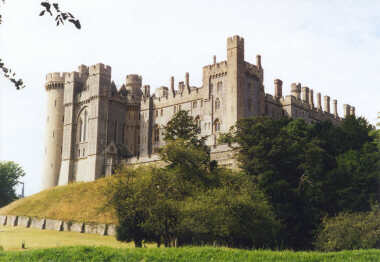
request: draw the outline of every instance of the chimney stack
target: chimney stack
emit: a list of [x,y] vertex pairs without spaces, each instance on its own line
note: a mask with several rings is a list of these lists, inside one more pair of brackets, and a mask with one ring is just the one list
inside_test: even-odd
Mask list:
[[262,56],[258,55],[256,57],[256,65],[260,70],[262,68],[261,61],[261,57]]
[[282,86],[283,82],[279,79],[275,79],[274,81],[275,89],[275,98],[281,98],[282,96]]
[[317,109],[321,111],[322,111],[321,97],[321,93],[319,91],[317,94]]
[[335,98],[333,101],[333,113],[336,118],[338,117],[337,105],[337,101]]
[[328,96],[324,96],[324,106],[325,112],[330,113],[330,97]]

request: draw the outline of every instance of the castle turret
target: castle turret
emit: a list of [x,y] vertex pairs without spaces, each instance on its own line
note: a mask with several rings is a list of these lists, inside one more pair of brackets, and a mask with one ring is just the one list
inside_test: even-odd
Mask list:
[[128,92],[129,93],[135,96],[141,96],[142,78],[141,76],[135,74],[131,74],[126,76],[126,88]]
[[282,86],[283,82],[279,79],[275,79],[274,81],[275,89],[275,98],[281,98],[282,96]]
[[298,99],[302,98],[301,97],[301,85],[296,83],[292,83],[291,86],[291,95],[292,95]]
[[333,101],[333,113],[336,118],[338,117],[337,101],[335,98]]
[[47,113],[45,133],[44,163],[44,169],[42,185],[44,190],[52,187],[57,186],[58,182],[61,164],[62,156],[63,130],[64,112],[63,99],[64,101],[64,76],[59,73],[51,73],[46,76],[45,88],[47,92]]

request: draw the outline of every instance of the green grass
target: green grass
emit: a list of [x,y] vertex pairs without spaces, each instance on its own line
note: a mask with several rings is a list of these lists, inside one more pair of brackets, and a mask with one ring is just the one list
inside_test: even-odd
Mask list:
[[380,250],[372,250],[348,251],[334,253],[302,252],[282,251],[265,251],[255,250],[251,251],[223,248],[201,247],[170,248],[150,249],[149,248],[137,249],[132,248],[128,249],[119,249],[107,247],[65,247],[63,248],[57,248],[41,250],[35,250],[23,252],[0,252],[0,261],[52,261],[56,262],[77,261],[114,261],[143,262],[165,262],[171,261],[182,262],[199,262],[222,261],[242,261],[246,262],[257,261],[265,262],[269,261],[304,262],[330,261],[335,262],[346,262],[353,261],[357,262],[368,261],[380,261]]
[[21,250],[21,244],[24,240],[27,250],[69,246],[105,246],[119,248],[125,248],[135,246],[131,243],[125,243],[117,241],[113,236],[102,236],[94,234],[84,234],[72,232],[60,232],[49,230],[42,230],[30,228],[12,227],[0,227],[0,244],[4,249],[5,251],[16,250]]
[[104,193],[104,189],[107,183],[107,180],[113,178],[102,178],[104,179],[99,179],[94,182],[83,183],[75,183],[64,186],[55,187],[16,201],[0,209],[0,214],[5,215],[13,215],[46,218],[68,221],[90,222],[110,224],[117,224],[117,218],[113,209],[108,208],[104,209],[106,198]]

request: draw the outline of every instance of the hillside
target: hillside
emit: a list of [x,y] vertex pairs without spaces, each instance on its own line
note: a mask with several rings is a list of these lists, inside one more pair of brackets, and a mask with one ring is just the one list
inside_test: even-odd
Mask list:
[[68,221],[93,222],[97,223],[116,224],[117,220],[115,213],[108,208],[104,208],[106,198],[104,192],[105,187],[109,178],[105,178],[92,182],[83,183],[84,182],[61,186],[46,190],[28,197],[15,201],[8,205],[0,209],[0,215],[13,215],[34,217],[47,218]]

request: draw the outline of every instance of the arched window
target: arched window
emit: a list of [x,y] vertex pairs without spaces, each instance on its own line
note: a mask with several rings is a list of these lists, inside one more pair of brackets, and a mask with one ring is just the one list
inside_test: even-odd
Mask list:
[[215,103],[215,110],[218,110],[220,107],[220,102],[219,98],[216,98]]
[[220,92],[221,91],[223,86],[223,82],[221,81],[220,80],[217,84],[217,92]]
[[196,116],[195,121],[196,124],[199,129],[201,129],[201,121],[199,116],[200,115]]
[[154,137],[154,141],[155,143],[159,142],[160,136],[160,131],[158,125],[155,125],[153,132]]
[[214,128],[215,132],[219,132],[220,130],[220,122],[217,118],[214,122]]
[[79,140],[78,138],[79,142],[82,142],[83,140],[83,121],[81,117],[79,119],[79,124],[78,122],[79,128],[79,135],[78,133]]
[[87,110],[85,110],[84,115],[84,120],[83,135],[83,141],[87,141],[87,129],[88,119],[88,115]]

